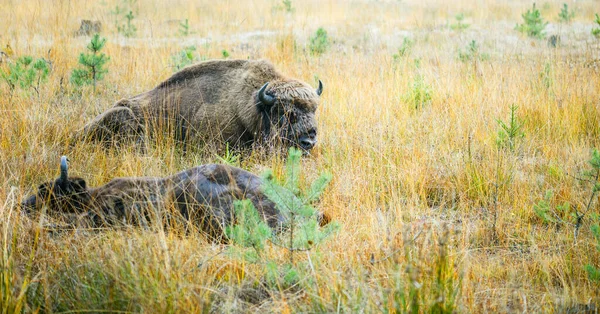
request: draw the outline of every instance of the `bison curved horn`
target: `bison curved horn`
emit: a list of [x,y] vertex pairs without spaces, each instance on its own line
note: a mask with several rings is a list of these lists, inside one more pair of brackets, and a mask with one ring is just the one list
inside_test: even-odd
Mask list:
[[60,169],[60,179],[62,182],[66,182],[68,178],[68,166],[67,162],[68,160],[66,156],[62,156],[61,158]]
[[319,85],[316,91],[317,95],[320,96],[322,94],[323,90],[323,85],[320,79],[319,81]]
[[275,102],[275,97],[272,96],[265,93],[266,87],[267,87],[269,83],[267,81],[261,88],[258,93],[258,97],[261,102],[266,105],[270,106],[274,104]]

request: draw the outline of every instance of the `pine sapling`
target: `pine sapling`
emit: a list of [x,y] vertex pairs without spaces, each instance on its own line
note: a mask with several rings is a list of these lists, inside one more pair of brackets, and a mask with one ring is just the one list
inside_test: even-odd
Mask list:
[[105,74],[109,71],[104,66],[110,60],[105,54],[100,52],[104,47],[106,43],[106,38],[102,38],[97,34],[95,34],[86,48],[92,53],[81,53],[79,56],[79,63],[83,68],[73,70],[71,74],[71,82],[78,87],[91,84],[95,93],[97,82],[103,79]]
[[522,16],[524,22],[523,24],[519,24],[515,27],[518,31],[527,35],[530,37],[539,38],[544,38],[545,36],[544,30],[548,23],[543,20],[541,13],[536,7],[534,2],[531,10],[527,10]]
[[600,15],[596,13],[595,16],[595,21],[594,21],[597,27],[593,27],[591,31],[592,35],[595,37],[600,39]]
[[11,97],[16,87],[19,87],[23,89],[33,89],[39,97],[39,88],[41,84],[47,80],[50,70],[50,63],[42,58],[34,59],[30,56],[24,56],[17,59],[16,62],[9,64],[8,70],[0,69],[0,77],[6,82],[10,89]]

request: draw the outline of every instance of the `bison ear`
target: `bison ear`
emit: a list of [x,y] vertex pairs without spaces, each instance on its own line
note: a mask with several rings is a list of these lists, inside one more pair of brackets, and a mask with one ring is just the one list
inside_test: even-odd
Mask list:
[[323,90],[323,85],[321,81],[322,80],[319,80],[319,84],[317,90],[316,88],[316,93],[319,97],[322,94]]
[[266,89],[269,83],[269,81],[262,86],[258,92],[258,98],[259,102],[257,105],[260,111],[266,111],[271,108],[274,104],[276,99],[272,96],[265,92]]

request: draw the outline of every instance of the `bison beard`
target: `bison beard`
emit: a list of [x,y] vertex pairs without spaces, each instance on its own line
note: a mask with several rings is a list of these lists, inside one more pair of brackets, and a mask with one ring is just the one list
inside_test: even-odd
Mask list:
[[316,143],[317,129],[315,114],[323,88],[322,82],[316,89],[301,81],[285,77],[275,69],[270,62],[262,60],[215,60],[200,63],[181,70],[152,90],[127,99],[120,100],[110,109],[98,116],[86,125],[78,134],[80,138],[108,143],[118,143],[128,140],[143,140],[148,136],[167,133],[185,143],[192,142],[227,142],[237,146],[249,146],[255,143],[264,144],[269,143],[273,140],[281,142],[288,146],[295,145],[307,151],[313,148]]
[[[186,230],[197,230],[207,235],[211,241],[224,241],[224,227],[235,222],[233,204],[236,200],[249,199],[265,222],[274,230],[280,230],[286,221],[283,215],[276,209],[275,204],[266,197],[261,190],[262,178],[238,168],[225,165],[211,164],[198,166],[164,178],[141,177],[117,178],[102,186],[95,188],[88,188],[82,178],[68,177],[66,156],[61,158],[61,175],[57,180],[40,185],[36,194],[24,200],[20,206],[30,213],[46,206],[48,215],[58,217],[68,214],[76,214],[88,220],[87,224],[96,227],[109,227],[135,225],[147,227],[157,223],[161,227],[174,224],[182,224]],[[320,214],[321,223],[329,222],[328,218]]]

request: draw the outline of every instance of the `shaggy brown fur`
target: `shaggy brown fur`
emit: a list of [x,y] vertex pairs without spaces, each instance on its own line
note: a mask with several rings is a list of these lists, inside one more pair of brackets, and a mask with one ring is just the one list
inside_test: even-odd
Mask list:
[[[233,205],[234,200],[249,199],[255,206],[259,214],[271,228],[279,231],[285,222],[284,216],[276,209],[275,204],[266,197],[261,190],[262,179],[254,174],[231,166],[215,164],[201,165],[164,178],[141,177],[117,178],[98,188],[88,188],[84,178],[68,177],[66,169],[66,157],[64,157],[64,170],[61,170],[61,177],[52,182],[43,183],[38,188],[37,194],[31,196],[22,202],[21,206],[28,212],[37,211],[46,205],[48,215],[77,214],[90,218],[93,227],[103,227],[129,225],[148,226],[153,222],[170,223],[177,221],[189,223],[203,232],[212,240],[222,240],[224,227],[234,222]],[[319,213],[320,222],[324,224],[329,222],[328,218]]]
[[[183,69],[150,91],[117,102],[114,107],[103,113],[86,125],[80,133],[83,138],[111,142],[118,142],[124,139],[143,138],[146,131],[155,132],[174,131],[176,139],[184,141],[189,137],[206,141],[220,140],[237,145],[247,145],[267,139],[277,139],[289,145],[296,145],[306,150],[312,149],[316,142],[317,129],[315,114],[322,89],[322,83],[317,90],[302,81],[288,78],[279,73],[270,62],[263,60],[215,60],[200,63]],[[262,99],[259,91],[267,83]]]

